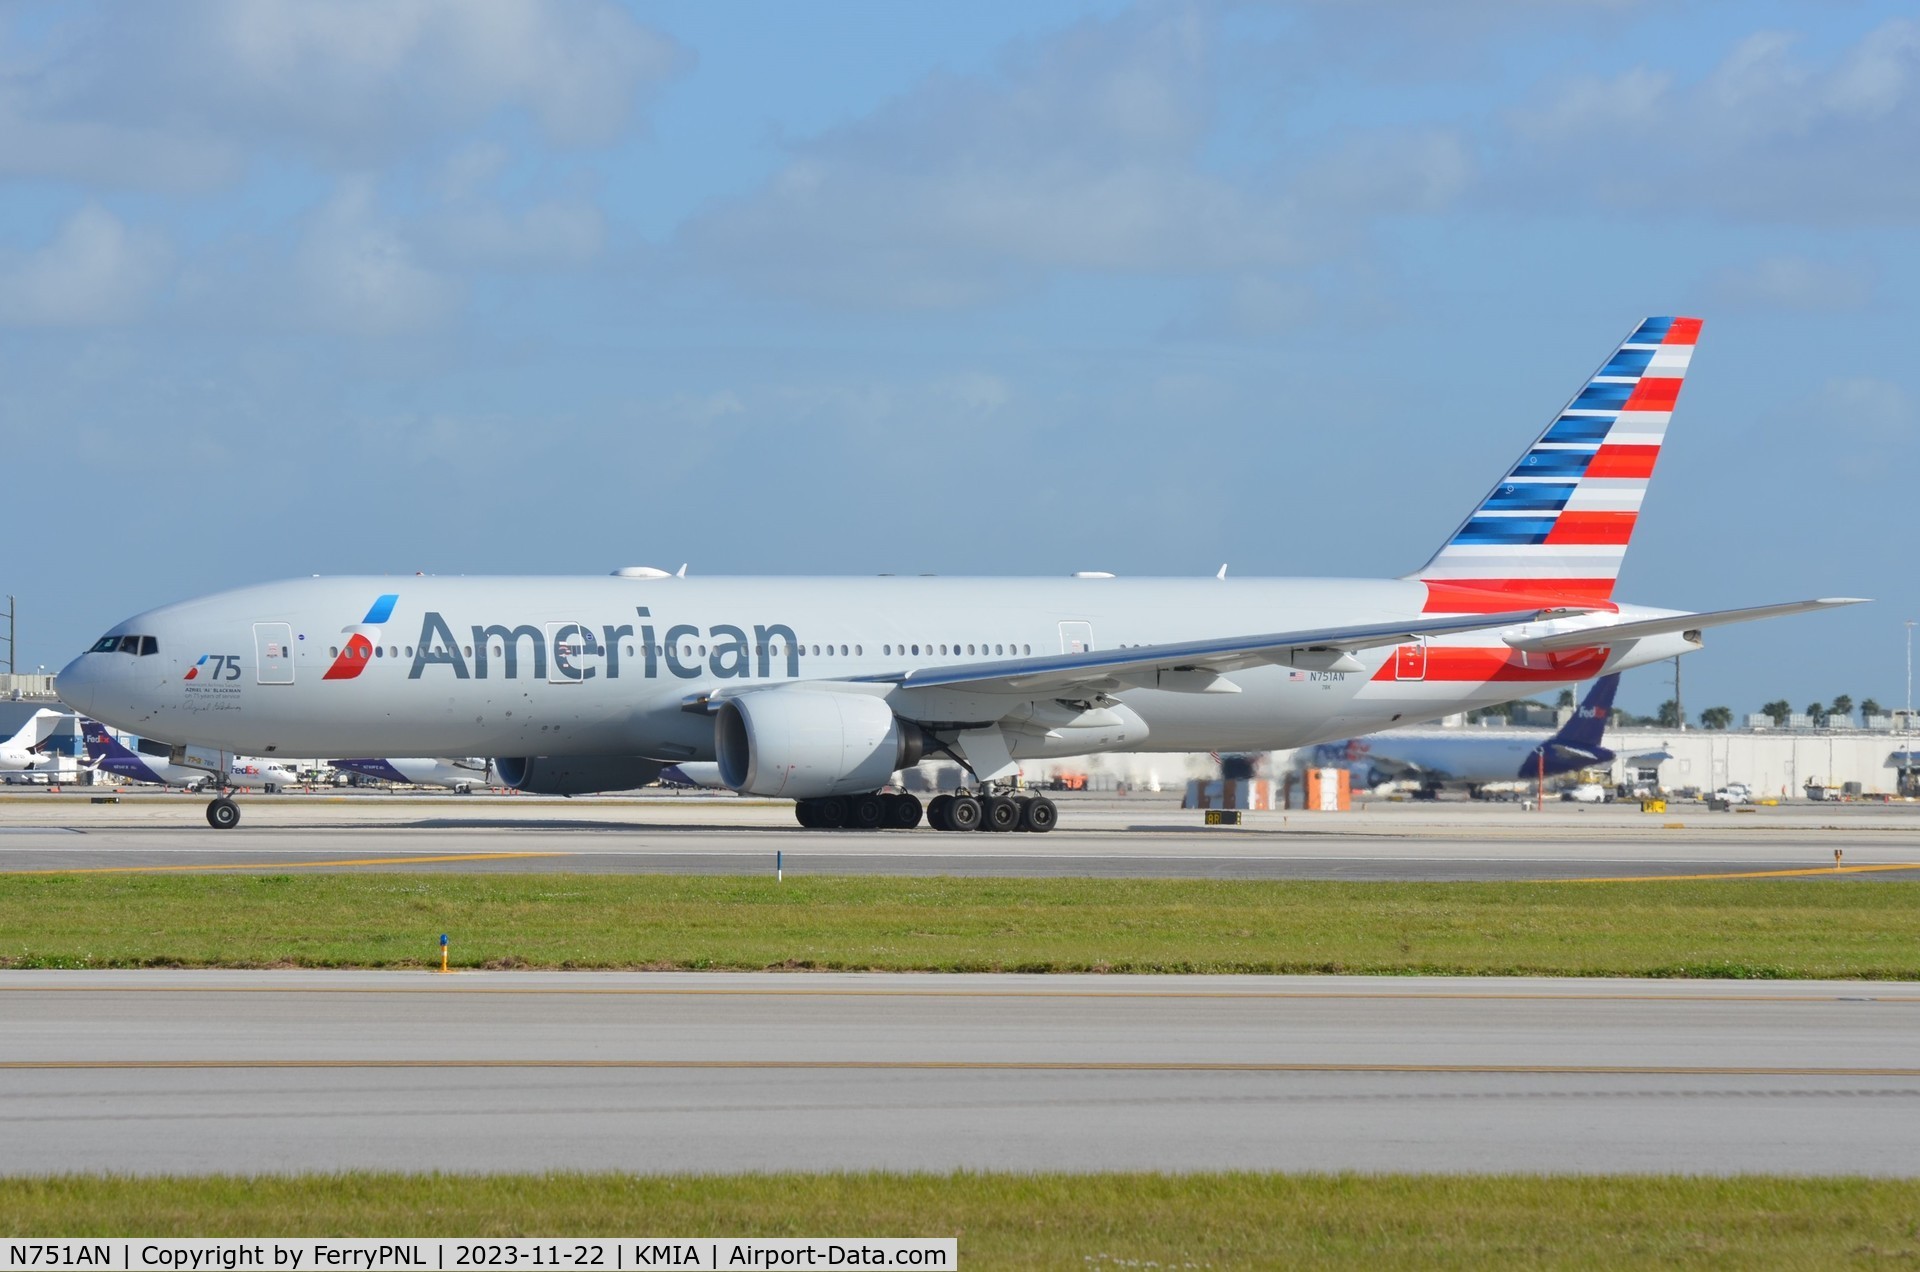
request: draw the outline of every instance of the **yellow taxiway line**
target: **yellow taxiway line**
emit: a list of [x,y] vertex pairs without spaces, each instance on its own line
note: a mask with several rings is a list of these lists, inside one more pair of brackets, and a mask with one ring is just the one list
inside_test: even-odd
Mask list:
[[407,856],[386,858],[332,859],[313,861],[258,863],[215,863],[141,866],[85,867],[0,872],[14,875],[129,874],[260,870],[425,864],[561,857],[574,854],[556,851],[516,851],[510,852]]
[[1847,866],[1827,866],[1744,872],[1631,876],[1601,876],[1571,879],[1538,879],[1533,882],[1550,883],[1630,883],[1830,876],[1844,874],[1920,870],[1920,862],[1906,862]]
[[581,1059],[390,1059],[130,1060],[0,1061],[0,1071],[69,1070],[435,1070],[460,1069],[680,1070],[898,1071],[1205,1073],[1296,1073],[1478,1075],[1856,1077],[1920,1078],[1920,1068],[1869,1066],[1423,1064],[1314,1062],[1273,1063],[1251,1062],[867,1060]]

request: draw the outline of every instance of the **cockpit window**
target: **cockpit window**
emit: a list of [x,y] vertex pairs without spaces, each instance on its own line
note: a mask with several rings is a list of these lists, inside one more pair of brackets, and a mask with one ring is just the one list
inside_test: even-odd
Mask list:
[[129,635],[110,635],[100,638],[89,652],[110,653],[117,652],[140,656],[156,655],[158,651],[157,637],[131,634]]

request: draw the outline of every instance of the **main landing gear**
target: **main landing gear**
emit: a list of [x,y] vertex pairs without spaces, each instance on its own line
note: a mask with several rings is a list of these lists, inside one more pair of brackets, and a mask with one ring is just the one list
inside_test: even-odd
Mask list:
[[[934,830],[1047,833],[1058,824],[1057,805],[1043,796],[1014,796],[985,792],[938,795],[925,808],[925,819]],[[810,829],[914,829],[922,819],[922,804],[912,794],[874,794],[797,800],[794,811],[800,825]]]
[[209,802],[206,811],[206,818],[211,827],[222,830],[231,829],[240,822],[240,811],[236,802],[223,794]]
[[936,796],[928,805],[927,820],[934,829],[942,831],[975,831],[1047,833],[1057,825],[1058,816],[1057,805],[1043,796],[1013,796],[987,793],[975,794],[962,793]]
[[828,797],[798,800],[795,806],[796,818],[801,826],[811,829],[913,829],[921,822],[923,806],[917,797],[903,793]]

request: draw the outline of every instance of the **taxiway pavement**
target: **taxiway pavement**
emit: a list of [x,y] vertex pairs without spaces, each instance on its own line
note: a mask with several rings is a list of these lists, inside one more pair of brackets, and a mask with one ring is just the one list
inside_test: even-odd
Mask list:
[[1459,979],[940,976],[747,974],[180,972],[0,972],[0,1171],[252,1172],[373,1168],[414,1170],[1147,1169],[1920,1173],[1920,985]]
[[1512,805],[1377,805],[1348,814],[1254,813],[1244,828],[1210,829],[1166,798],[1064,800],[1062,829],[1046,836],[801,830],[787,806],[721,798],[549,800],[513,797],[264,796],[244,798],[242,826],[223,832],[205,826],[202,799],[130,794],[117,804],[92,804],[84,797],[22,795],[0,800],[0,871],[138,870],[183,871],[381,870],[756,873],[782,867],[797,874],[989,875],[1388,880],[1612,879],[1745,875],[1870,880],[1920,878],[1920,805],[1803,805],[1712,813],[1697,805],[1649,815],[1627,806],[1555,806],[1533,813]]

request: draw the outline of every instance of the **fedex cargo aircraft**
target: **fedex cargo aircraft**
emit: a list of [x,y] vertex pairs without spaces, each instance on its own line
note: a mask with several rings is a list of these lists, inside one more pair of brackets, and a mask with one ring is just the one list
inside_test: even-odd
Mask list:
[[380,781],[404,785],[448,787],[461,794],[468,794],[476,787],[484,787],[488,780],[488,768],[485,759],[424,757],[401,757],[397,758],[352,758],[330,760],[331,767]]
[[82,718],[81,728],[90,768],[124,781],[176,786],[196,790],[208,783],[270,792],[299,784],[299,777],[290,767],[249,756],[221,754],[217,765],[203,767],[174,764],[170,758],[173,747],[143,738],[120,737],[97,721]]
[[1551,735],[1513,730],[1445,729],[1395,730],[1313,746],[1297,753],[1296,764],[1317,767],[1346,767],[1354,776],[1356,788],[1377,786],[1387,781],[1418,781],[1429,796],[1450,785],[1474,790],[1483,785],[1554,777],[1613,762],[1615,755],[1601,743],[1619,682],[1618,672],[1599,678],[1566,723]]
[[[802,825],[914,826],[923,812],[913,795],[885,792],[896,772],[935,752],[955,759],[972,784],[925,809],[936,829],[1050,830],[1057,810],[1015,788],[1021,759],[1113,751],[1244,751],[1297,747],[1437,718],[1693,651],[1706,627],[1850,603],[1812,600],[1701,614],[1617,602],[1614,585],[1701,326],[1699,319],[1655,317],[1638,324],[1419,570],[1392,579],[684,578],[639,568],[604,577],[319,577],[250,586],[158,608],[120,622],[60,673],[56,691],[77,710],[147,735],[269,756],[486,755],[509,787],[562,794],[640,787],[671,763],[713,761],[732,790],[795,800]],[[239,820],[231,801],[215,801],[207,815],[219,827]]]

